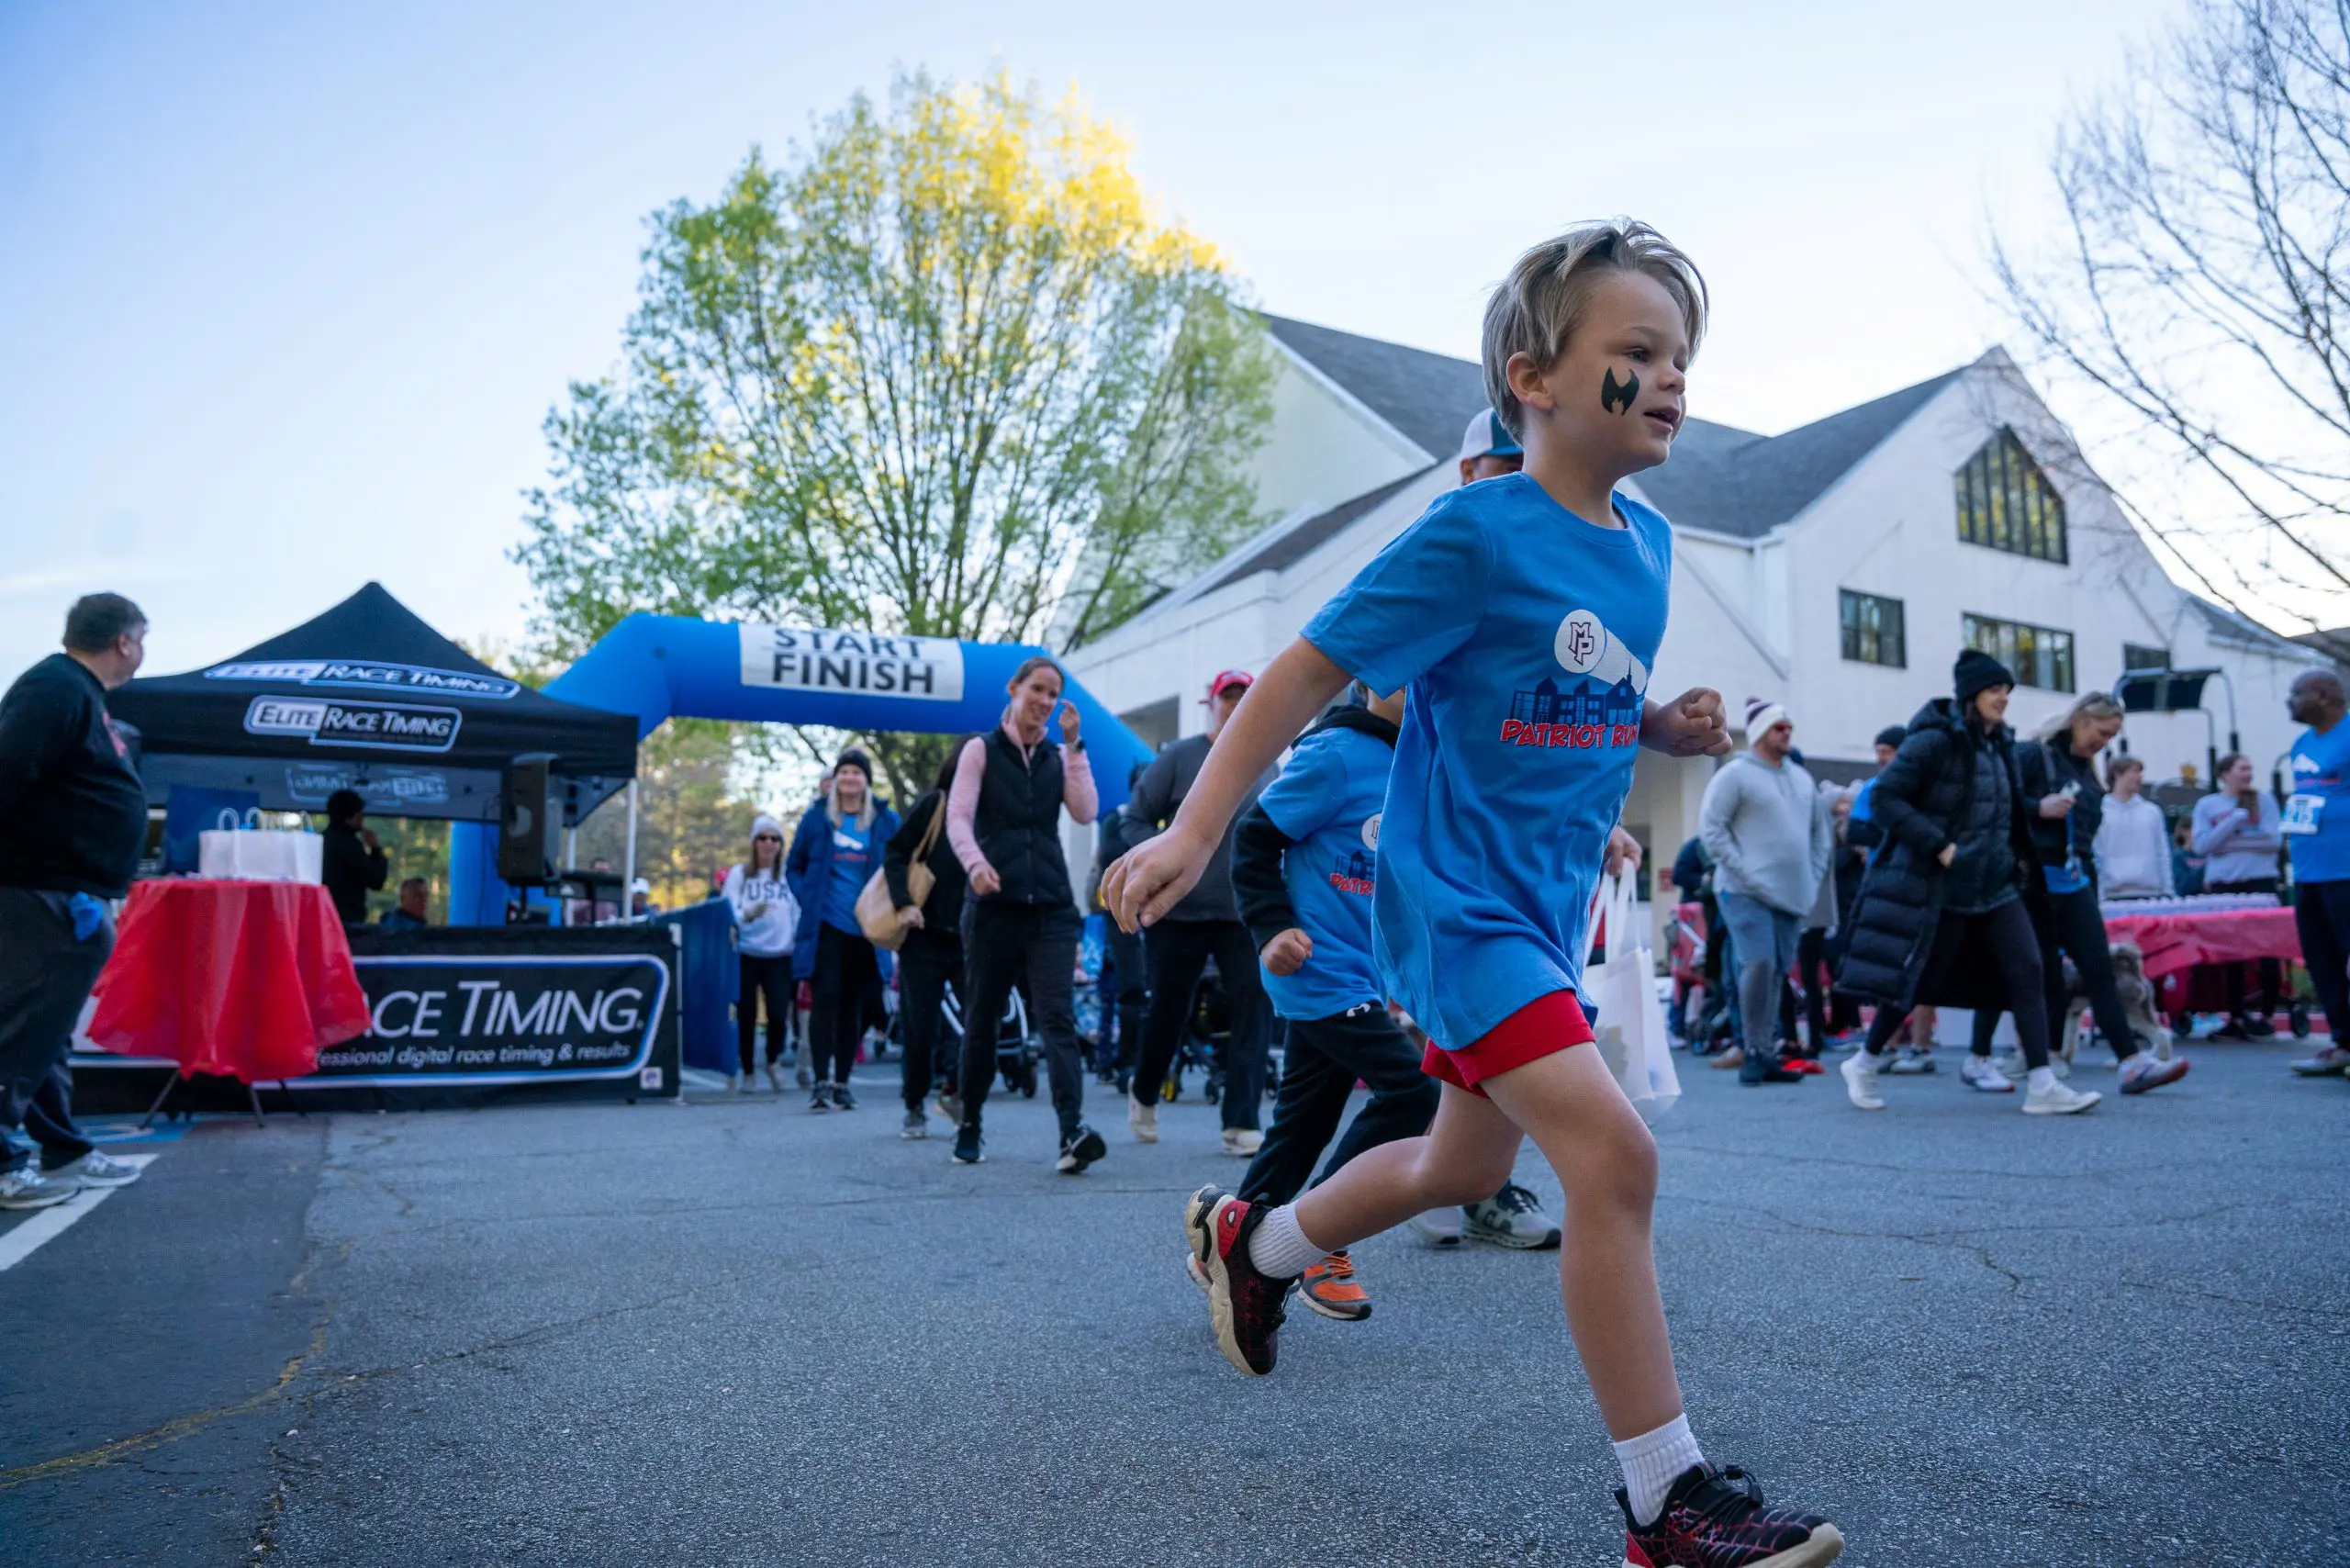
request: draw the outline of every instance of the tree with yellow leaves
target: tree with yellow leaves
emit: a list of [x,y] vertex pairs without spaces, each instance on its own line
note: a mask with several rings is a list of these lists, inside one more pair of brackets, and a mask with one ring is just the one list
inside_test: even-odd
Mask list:
[[[1071,100],[1051,105],[1002,79],[957,87],[915,73],[895,82],[885,111],[860,94],[778,169],[755,150],[711,206],[681,201],[652,218],[639,308],[626,328],[622,367],[607,378],[575,384],[546,422],[552,480],[531,496],[530,537],[517,551],[542,599],[540,635],[550,653],[573,654],[636,609],[983,640],[1084,642],[1223,552],[1259,521],[1247,466],[1268,419],[1274,361],[1225,264],[1199,236],[1153,217],[1118,135]],[[916,784],[938,744],[872,739],[901,792]]]

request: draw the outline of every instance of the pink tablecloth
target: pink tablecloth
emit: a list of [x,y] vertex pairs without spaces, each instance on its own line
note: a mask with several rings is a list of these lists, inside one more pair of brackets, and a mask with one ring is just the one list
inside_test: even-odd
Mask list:
[[2298,963],[2302,955],[2293,910],[2285,907],[2108,917],[2106,925],[2109,942],[2136,942],[2144,956],[2146,976],[2152,980],[2203,964],[2240,962],[2269,958]]
[[323,887],[307,884],[175,879],[136,883],[123,914],[117,946],[99,980],[88,1036],[100,1048],[122,1054],[168,1058],[179,1063],[182,1073],[230,1075],[249,1083],[306,1075],[315,1070],[318,1049],[364,1034],[371,1020],[341,925]]

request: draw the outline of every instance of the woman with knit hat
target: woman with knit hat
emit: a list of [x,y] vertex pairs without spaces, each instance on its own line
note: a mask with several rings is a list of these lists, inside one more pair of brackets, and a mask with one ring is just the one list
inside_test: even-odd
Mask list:
[[858,923],[855,906],[889,839],[901,825],[897,813],[871,794],[871,761],[864,750],[853,746],[840,754],[823,794],[806,811],[795,833],[787,865],[789,879],[802,913],[794,950],[794,971],[811,977],[813,1001],[807,1038],[814,1073],[810,1110],[852,1110],[856,1104],[848,1083],[860,1040],[865,990],[878,980],[878,958]]
[[793,1026],[793,953],[800,910],[785,875],[783,830],[776,818],[761,812],[752,825],[748,857],[727,875],[722,891],[735,916],[739,984],[736,1010],[741,1072],[729,1078],[728,1096],[752,1089],[760,999],[765,996],[767,1032],[765,1070],[778,1095],[785,1086],[778,1062]]
[[1853,908],[1839,987],[1877,1005],[1865,1046],[1842,1065],[1849,1095],[1859,1109],[1883,1109],[1876,1071],[1895,1031],[1916,1002],[2012,1012],[2030,1073],[2022,1109],[2029,1114],[2066,1114],[2090,1109],[2101,1096],[2070,1090],[2051,1070],[2040,942],[2029,907],[2048,898],[2005,714],[2015,678],[2001,663],[1980,650],[1967,649],[1954,664],[1953,698],[1934,698],[1912,719],[1905,740],[1872,790],[1873,814],[1886,834]]

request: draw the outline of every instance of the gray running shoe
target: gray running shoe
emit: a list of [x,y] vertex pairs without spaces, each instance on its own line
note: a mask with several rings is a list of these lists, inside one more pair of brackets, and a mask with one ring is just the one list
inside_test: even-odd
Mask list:
[[2340,1075],[2350,1070],[2350,1050],[2330,1043],[2309,1057],[2293,1060],[2289,1064],[2290,1070],[2297,1075],[2313,1077]]
[[119,1187],[138,1181],[142,1173],[141,1166],[116,1159],[100,1150],[95,1150],[65,1165],[41,1171],[45,1179],[91,1186]]
[[1520,1249],[1547,1249],[1561,1247],[1563,1228],[1544,1213],[1535,1193],[1515,1182],[1505,1184],[1494,1196],[1475,1204],[1463,1206],[1466,1234],[1472,1238],[1506,1248]]
[[920,1108],[908,1109],[901,1126],[901,1138],[912,1140],[927,1138],[927,1118]]
[[1426,1212],[1411,1216],[1407,1223],[1428,1245],[1440,1249],[1458,1249],[1462,1245],[1464,1231],[1462,1211],[1456,1207],[1447,1207]]
[[0,1174],[0,1210],[28,1210],[48,1207],[71,1200],[81,1189],[79,1182],[46,1177],[27,1166]]
[[832,1086],[826,1082],[817,1082],[811,1087],[809,1108],[811,1112],[830,1112],[834,1107],[832,1098]]

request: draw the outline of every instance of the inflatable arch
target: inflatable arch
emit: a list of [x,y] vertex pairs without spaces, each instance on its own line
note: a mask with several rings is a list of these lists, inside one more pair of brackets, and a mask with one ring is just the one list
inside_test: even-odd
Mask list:
[[[544,689],[548,696],[634,716],[640,740],[670,716],[808,724],[853,730],[951,734],[991,729],[1001,719],[1011,673],[1026,658],[1047,654],[1044,648],[814,628],[710,622],[695,619],[639,613],[628,616]],[[449,901],[451,924],[496,924],[514,891],[496,876],[497,832],[490,824],[457,823],[453,830]],[[1071,678],[1063,695],[1077,706],[1104,812],[1125,802],[1130,772],[1153,754],[1124,723]]]

